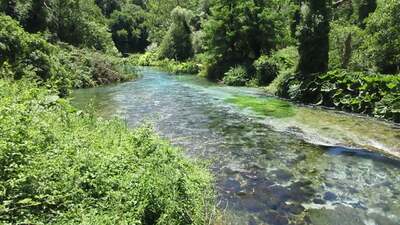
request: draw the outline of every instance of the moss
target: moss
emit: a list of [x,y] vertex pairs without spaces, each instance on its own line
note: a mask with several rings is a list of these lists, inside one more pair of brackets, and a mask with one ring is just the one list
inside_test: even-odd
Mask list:
[[296,112],[292,104],[285,101],[273,98],[263,98],[248,96],[237,96],[226,100],[228,102],[237,105],[241,108],[248,108],[261,115],[274,117],[279,118],[283,118],[295,116]]

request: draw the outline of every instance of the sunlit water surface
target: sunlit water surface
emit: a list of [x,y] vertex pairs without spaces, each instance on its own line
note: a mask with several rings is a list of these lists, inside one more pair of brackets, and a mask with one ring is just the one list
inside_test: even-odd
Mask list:
[[136,81],[105,87],[75,91],[73,102],[78,108],[86,109],[92,104],[100,116],[107,118],[116,117],[122,118],[132,127],[138,126],[144,122],[151,122],[162,137],[183,148],[189,157],[211,161],[211,169],[216,177],[216,185],[219,196],[219,207],[224,210],[229,224],[267,224],[274,225],[297,224],[330,225],[400,225],[400,161],[379,153],[372,153],[371,149],[395,154],[400,152],[400,131],[399,127],[374,120],[326,110],[303,107],[293,105],[293,113],[289,116],[281,117],[260,115],[249,108],[240,107],[228,100],[242,96],[249,96],[266,101],[273,98],[266,96],[260,89],[226,87],[213,84],[193,76],[172,76],[164,72],[149,68],[140,68],[142,78]]

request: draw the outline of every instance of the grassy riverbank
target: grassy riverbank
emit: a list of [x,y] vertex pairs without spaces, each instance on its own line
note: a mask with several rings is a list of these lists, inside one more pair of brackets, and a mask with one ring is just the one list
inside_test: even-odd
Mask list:
[[0,137],[0,160],[1,164],[0,185],[0,221],[6,224],[136,224],[206,224],[211,217],[208,210],[212,201],[211,178],[206,170],[184,158],[178,150],[156,136],[150,128],[146,127],[130,130],[120,121],[104,121],[89,114],[78,111],[71,107],[67,101],[58,97],[55,93],[35,86],[25,81],[15,81],[0,80]]

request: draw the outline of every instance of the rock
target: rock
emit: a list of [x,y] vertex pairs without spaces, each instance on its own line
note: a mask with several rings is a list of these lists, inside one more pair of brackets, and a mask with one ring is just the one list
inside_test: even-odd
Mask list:
[[222,168],[222,171],[227,174],[228,174],[232,175],[230,174],[245,173],[249,173],[249,171],[244,169],[240,167],[241,166],[233,163],[231,163],[227,165]]
[[326,203],[327,202],[322,199],[315,199],[312,201],[316,204],[321,204],[322,205]]
[[285,225],[289,224],[288,218],[286,216],[275,211],[271,211],[262,216],[262,219],[270,225]]
[[264,211],[266,207],[265,206],[261,201],[254,196],[252,195],[247,195],[243,197],[242,197],[240,202],[242,206],[242,208],[246,209],[247,211],[255,213]]
[[285,181],[289,181],[293,176],[290,172],[285,170],[279,169],[280,170],[273,171],[273,174],[280,180]]
[[294,204],[282,204],[280,208],[278,209],[287,213],[288,213],[296,215],[302,214],[301,213],[306,209],[300,204],[292,203]]
[[234,192],[236,193],[240,191],[241,187],[240,183],[237,181],[233,179],[227,179],[229,180],[225,181],[224,186],[224,190],[231,191],[229,192]]
[[326,192],[324,195],[323,199],[327,201],[333,201],[337,200],[337,195],[332,192]]
[[366,225],[362,222],[366,219],[362,211],[357,210],[346,206],[339,205],[336,209],[328,209],[324,208],[318,209],[308,209],[308,216],[311,224],[320,225]]

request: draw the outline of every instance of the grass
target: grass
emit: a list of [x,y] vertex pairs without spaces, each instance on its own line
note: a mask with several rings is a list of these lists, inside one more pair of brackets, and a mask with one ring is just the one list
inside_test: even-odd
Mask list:
[[281,100],[273,98],[263,98],[248,96],[236,96],[227,100],[228,103],[234,104],[244,109],[247,108],[252,110],[258,114],[265,116],[268,116],[278,118],[282,118],[291,117],[295,115],[296,113],[293,105],[288,102]]

